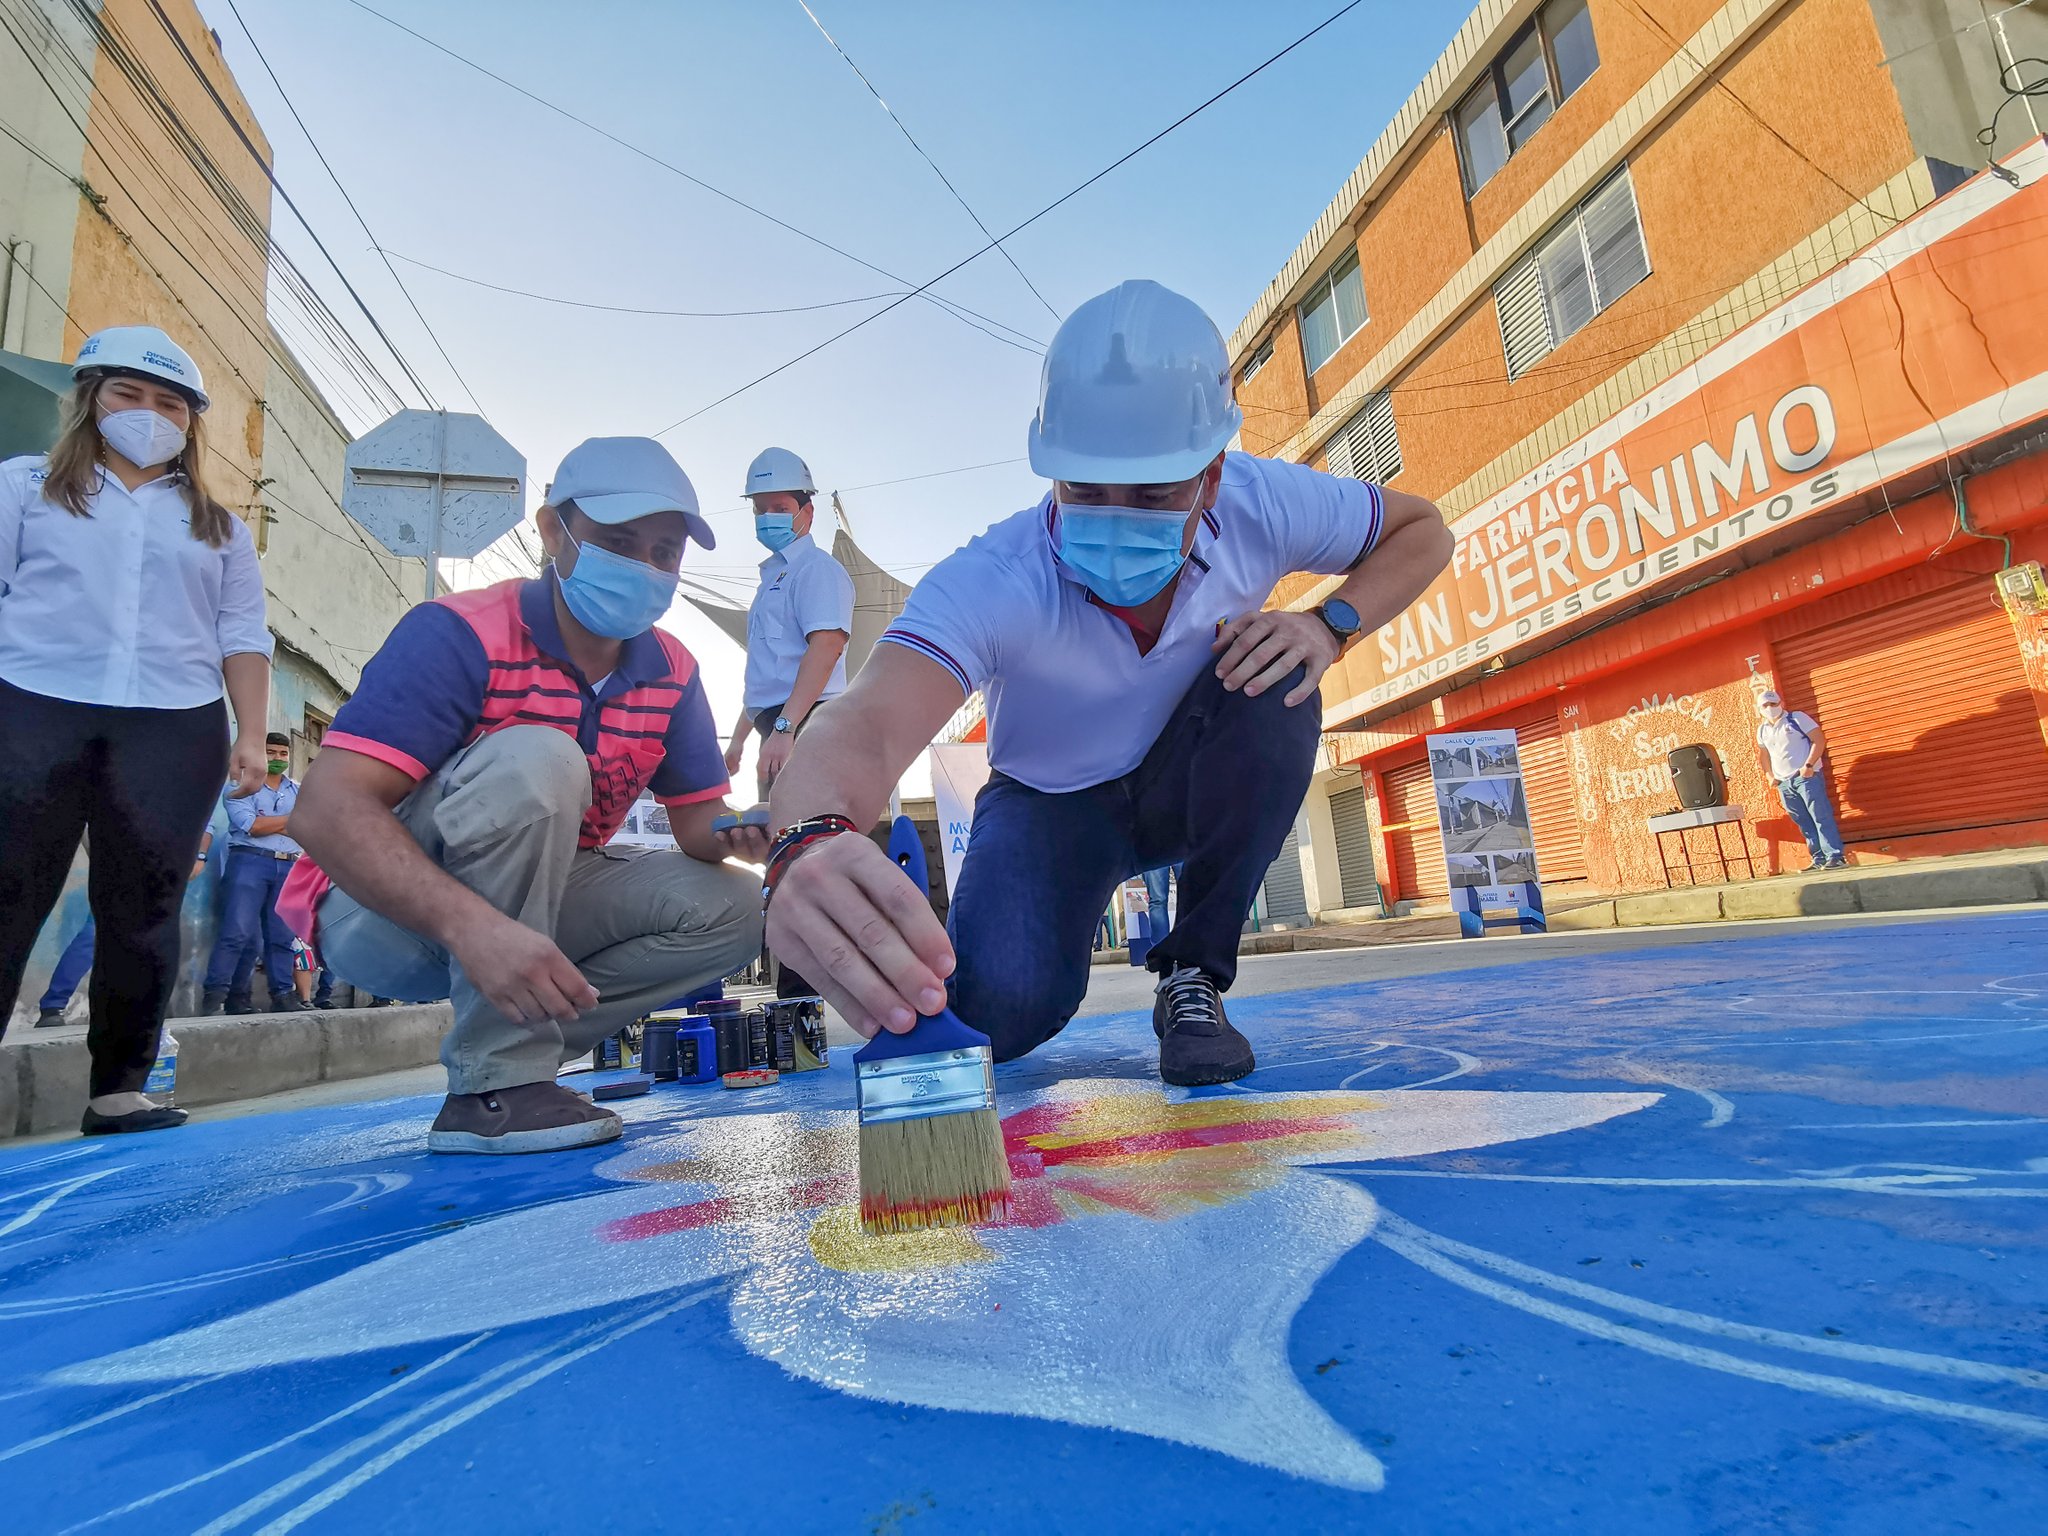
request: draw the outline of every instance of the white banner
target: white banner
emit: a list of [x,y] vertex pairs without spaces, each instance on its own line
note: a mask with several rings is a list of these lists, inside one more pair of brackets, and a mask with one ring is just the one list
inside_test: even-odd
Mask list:
[[990,775],[985,741],[931,746],[930,751],[931,772],[947,890],[949,899],[956,886],[971,830],[974,801]]

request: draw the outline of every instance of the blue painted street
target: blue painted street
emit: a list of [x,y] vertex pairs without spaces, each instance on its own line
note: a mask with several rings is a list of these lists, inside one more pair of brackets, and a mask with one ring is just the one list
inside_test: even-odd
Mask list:
[[1086,1016],[1044,1051],[998,1071],[1015,1186],[1007,1225],[922,1239],[866,1240],[847,1215],[853,1148],[848,1056],[760,1095],[667,1086],[625,1105],[625,1140],[587,1152],[500,1160],[427,1156],[428,1097],[196,1121],[178,1134],[0,1151],[0,1501],[9,1531],[742,1530],[2038,1531],[2048,1493],[2048,914],[2024,912],[1765,933],[1475,967],[1528,949],[1470,947],[1475,968],[1245,998],[1232,1007],[1263,1065],[1236,1089],[1161,1090],[1145,1015]]

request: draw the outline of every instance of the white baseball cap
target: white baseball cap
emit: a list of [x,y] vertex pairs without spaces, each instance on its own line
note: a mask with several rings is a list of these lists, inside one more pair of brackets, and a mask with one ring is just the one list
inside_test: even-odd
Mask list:
[[653,439],[642,437],[589,438],[568,453],[547,489],[547,502],[555,507],[572,500],[578,511],[595,522],[614,526],[666,511],[683,513],[690,537],[707,550],[715,547],[715,537],[701,512],[692,482],[666,449]]
[[1774,690],[1766,690],[1758,696],[1758,705],[1782,704],[1781,696]]

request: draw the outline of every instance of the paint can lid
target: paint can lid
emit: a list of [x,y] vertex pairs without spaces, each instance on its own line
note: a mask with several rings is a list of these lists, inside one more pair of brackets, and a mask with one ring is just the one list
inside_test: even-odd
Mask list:
[[751,1068],[736,1070],[722,1075],[722,1085],[729,1089],[740,1089],[772,1085],[779,1081],[779,1072],[771,1068]]

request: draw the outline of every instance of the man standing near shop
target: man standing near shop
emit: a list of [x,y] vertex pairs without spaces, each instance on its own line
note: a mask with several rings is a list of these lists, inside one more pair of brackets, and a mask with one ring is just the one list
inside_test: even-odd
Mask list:
[[1811,858],[1809,871],[1848,867],[1825,775],[1826,732],[1812,715],[1786,709],[1778,692],[1767,690],[1758,697],[1758,709],[1762,718],[1756,733],[1756,754],[1759,767],[1774,783],[1788,814],[1806,842]]
[[[797,735],[817,706],[843,692],[847,685],[844,654],[850,636],[854,598],[852,580],[842,565],[811,538],[815,484],[806,462],[789,450],[770,446],[749,467],[746,492],[754,508],[756,538],[770,553],[760,566],[761,584],[750,609],[743,709],[735,725],[725,758],[728,774],[738,774],[748,734],[758,733],[757,779],[763,801],[788,759]],[[810,983],[785,961],[776,970],[777,997],[814,996]]]
[[[772,808],[779,833],[764,876],[769,944],[804,970],[860,1033],[904,1032],[947,1002],[1010,1060],[1051,1039],[1076,1012],[1088,985],[1092,933],[1115,885],[1135,872],[1185,861],[1174,925],[1150,950],[1160,1077],[1175,1086],[1230,1082],[1254,1070],[1254,1050],[1223,1013],[1246,912],[1308,789],[1322,732],[1319,681],[1348,643],[1395,618],[1449,562],[1453,540],[1436,507],[1416,496],[1226,450],[1241,425],[1222,336],[1197,305],[1155,283],[1137,281],[1087,301],[1062,324],[1046,355],[1029,461],[1053,488],[1037,506],[1001,521],[929,572],[845,696],[817,720],[777,782]],[[990,778],[979,798],[946,929],[867,833],[902,771],[975,689],[987,697]],[[1275,584],[1294,571],[1342,577],[1314,612],[1265,611]]]
[[[294,823],[311,856],[296,868],[281,905],[294,930],[348,981],[383,998],[453,1000],[453,1026],[442,1049],[449,1091],[427,1137],[433,1152],[509,1154],[592,1146],[620,1135],[619,1116],[556,1082],[558,1068],[637,1019],[735,971],[760,949],[759,878],[725,862],[728,855],[759,862],[767,847],[759,828],[713,831],[729,788],[703,683],[689,651],[656,625],[672,603],[687,542],[713,546],[691,482],[662,445],[648,438],[591,438],[563,459],[536,519],[551,565],[541,577],[452,594],[412,609],[399,621],[326,734]],[[667,806],[676,849],[607,846],[644,790]]]
[[223,800],[230,830],[219,931],[204,983],[202,1014],[258,1012],[251,996],[253,972],[260,954],[263,960],[271,1012],[300,1011],[308,1007],[295,993],[291,932],[275,910],[276,899],[302,849],[287,831],[300,786],[287,775],[290,740],[283,732],[267,734],[267,778],[255,791]]

